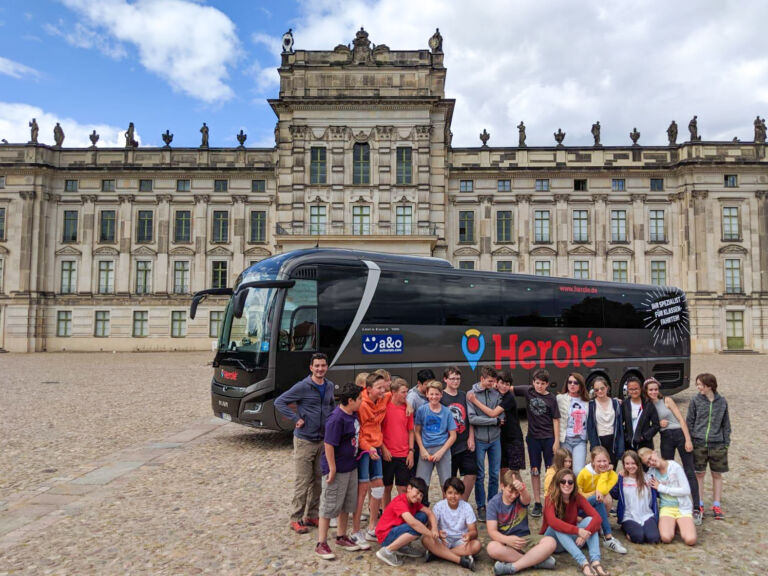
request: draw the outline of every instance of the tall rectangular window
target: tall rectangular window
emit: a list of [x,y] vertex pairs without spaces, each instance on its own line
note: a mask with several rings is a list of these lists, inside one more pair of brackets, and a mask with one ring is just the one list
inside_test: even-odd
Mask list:
[[191,189],[191,181],[188,179],[177,179],[176,187],[176,191],[181,192],[189,192]]
[[611,210],[611,242],[627,242],[627,215],[626,210]]
[[4,290],[4,258],[0,258],[0,294],[2,294]]
[[573,264],[573,277],[576,279],[589,279],[589,261],[576,260]]
[[262,179],[258,179],[256,180],[252,180],[252,184],[251,191],[255,193],[264,193],[266,190],[266,181]]
[[504,273],[513,273],[513,262],[507,260],[497,261],[497,271]]
[[227,288],[228,262],[224,261],[214,261],[212,264],[212,288]]
[[573,210],[573,242],[588,242],[589,238],[588,235],[588,210]]
[[222,311],[211,311],[209,317],[209,337],[217,339],[220,335],[222,326],[223,326],[224,314]]
[[461,180],[460,183],[460,192],[473,192],[473,181],[471,180]]
[[136,239],[137,243],[151,243],[153,240],[153,212],[150,210],[138,210]]
[[229,241],[228,235],[229,225],[229,215],[228,211],[214,211],[212,225],[213,225],[212,234],[212,242],[217,243],[225,243]]
[[650,181],[650,190],[653,191],[663,191],[664,189],[664,179],[662,178],[651,178]]
[[4,176],[0,176],[0,189],[4,189],[6,186],[6,177]]
[[186,336],[187,334],[186,311],[172,311],[171,316],[171,337],[176,338],[181,338]]
[[68,179],[66,180],[65,181],[65,191],[68,192],[77,192],[78,190],[78,180]]
[[497,191],[501,193],[507,192],[511,192],[511,180],[507,179],[502,179],[504,180],[497,180]]
[[574,191],[587,191],[588,189],[588,183],[587,179],[575,179],[574,182]]
[[396,183],[399,185],[408,185],[412,184],[412,149],[409,147],[398,147],[396,150]]
[[133,316],[133,322],[132,337],[146,337],[149,335],[148,320],[148,311],[134,311]]
[[71,337],[72,321],[72,311],[58,311],[57,316],[57,337]]
[[665,233],[664,210],[650,210],[649,213],[650,242],[666,242]]
[[613,261],[612,267],[613,269],[613,282],[628,282],[628,261],[618,260],[620,261]]
[[667,284],[666,271],[666,261],[651,261],[651,284],[660,286],[664,286]]
[[215,179],[214,182],[214,192],[224,193],[228,191],[228,181],[224,179]]
[[616,192],[617,191],[625,191],[625,179],[612,179],[612,188],[611,186],[612,191]]
[[266,241],[266,211],[251,211],[250,216],[250,242],[256,242],[261,243]]
[[356,143],[353,148],[353,184],[359,185],[368,184],[370,183],[370,148],[368,144]]
[[370,206],[353,206],[353,235],[366,235],[370,234]]
[[324,206],[310,206],[310,235],[321,235],[326,233],[327,218],[326,207]]
[[187,243],[191,242],[191,211],[187,210],[177,210],[174,215],[174,241],[177,243]]
[[173,291],[177,294],[185,294],[189,292],[190,266],[189,261],[178,260],[180,261],[174,261]]
[[151,261],[141,260],[136,262],[135,291],[136,294],[149,294],[151,291]]
[[548,179],[536,179],[535,184],[535,190],[538,191],[549,191],[550,187],[550,180]]
[[470,243],[474,242],[474,217],[475,215],[473,211],[459,211],[459,242],[466,243]]
[[738,259],[725,259],[725,289],[726,293],[742,293],[741,268],[741,261]]
[[512,212],[504,210],[496,212],[497,236],[497,243],[508,243],[512,241]]
[[114,262],[110,260],[99,261],[98,268],[99,272],[98,283],[98,294],[109,294],[114,292]]
[[139,191],[142,192],[152,192],[153,190],[153,180],[151,179],[140,179],[139,182]]
[[72,294],[76,292],[76,262],[71,260],[65,260],[61,262],[61,271],[60,294]]
[[102,210],[100,213],[100,226],[99,241],[103,243],[115,243],[116,218],[116,212],[113,210]]
[[550,242],[550,210],[534,210],[534,242],[539,243],[546,243]]
[[538,260],[534,262],[534,271],[535,275],[540,276],[551,276],[551,262],[547,260],[542,261]]
[[729,175],[724,175],[724,187],[729,188],[737,187],[737,175],[733,174],[727,174]]
[[115,180],[113,179],[104,179],[101,183],[101,191],[106,192],[114,192],[115,190]]
[[65,210],[64,213],[64,225],[62,242],[69,243],[77,242],[78,215],[78,211]]
[[475,265],[474,261],[459,261],[459,269],[462,270],[473,270],[475,269]]
[[326,184],[327,180],[327,162],[326,157],[327,151],[325,147],[312,147],[310,153],[310,183],[319,185]]
[[723,207],[722,221],[723,235],[723,241],[736,241],[740,240],[739,213],[738,207]]
[[110,334],[110,311],[95,311],[94,334],[95,337],[108,337]]
[[6,207],[0,207],[0,241],[6,241]]
[[396,235],[408,235],[412,234],[412,206],[396,206]]

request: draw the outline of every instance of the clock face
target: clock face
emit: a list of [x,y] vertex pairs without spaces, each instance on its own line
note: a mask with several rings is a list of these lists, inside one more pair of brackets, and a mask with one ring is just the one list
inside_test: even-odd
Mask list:
[[435,49],[436,49],[438,45],[438,41],[437,38],[433,38],[435,37],[431,38],[429,44],[430,44],[430,48]]

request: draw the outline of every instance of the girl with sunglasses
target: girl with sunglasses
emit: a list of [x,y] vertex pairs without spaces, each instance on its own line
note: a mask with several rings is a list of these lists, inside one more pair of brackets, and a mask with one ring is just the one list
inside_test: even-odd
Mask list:
[[611,463],[615,468],[624,451],[624,431],[621,404],[616,398],[611,398],[609,394],[609,385],[605,378],[598,377],[594,379],[592,389],[596,398],[590,400],[587,421],[587,434],[591,448],[601,446],[608,450]]
[[561,419],[566,424],[560,426],[560,445],[570,450],[573,456],[573,470],[577,476],[585,466],[587,454],[587,426],[589,403],[589,398],[583,376],[579,373],[573,372],[568,375],[561,393],[556,397]]
[[[609,572],[602,566],[598,532],[601,524],[601,517],[588,501],[578,492],[574,472],[569,469],[561,469],[555,476],[546,495],[542,525],[540,533],[554,538],[557,542],[556,553],[566,551],[574,558],[579,565],[583,576],[610,576]],[[588,548],[589,562],[580,549],[586,544]]]

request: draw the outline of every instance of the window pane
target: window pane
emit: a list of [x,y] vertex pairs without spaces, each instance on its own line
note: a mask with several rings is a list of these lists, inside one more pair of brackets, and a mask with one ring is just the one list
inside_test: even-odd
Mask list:
[[497,242],[512,242],[512,211],[497,211]]
[[266,211],[252,211],[250,214],[250,242],[266,242]]
[[227,192],[228,190],[228,180],[218,179],[214,181],[214,192]]
[[370,206],[353,206],[353,235],[366,235],[370,234]]
[[99,275],[98,294],[108,294],[113,292],[114,288],[114,261],[99,261]]
[[224,261],[214,261],[212,264],[212,288],[223,288],[227,287],[228,262]]
[[574,270],[573,277],[576,279],[589,279],[589,261],[574,261]]
[[110,311],[96,311],[95,315],[94,336],[99,337],[108,337],[110,334]]
[[664,189],[664,180],[662,179],[651,178],[650,181],[650,190],[653,191],[663,191]]
[[177,182],[176,190],[182,192],[186,192],[190,191],[191,187],[191,185],[190,180],[186,179],[178,179]]
[[113,210],[103,210],[100,214],[100,242],[104,242],[111,243],[115,241],[115,230],[116,212]]
[[412,234],[412,206],[396,206],[396,235],[408,235]]
[[136,271],[135,294],[148,294],[151,290],[151,261],[136,261]]
[[102,183],[101,190],[105,192],[111,192],[115,191],[115,180],[111,179],[107,179],[109,180],[102,180]]
[[534,213],[534,241],[542,243],[550,242],[550,212],[547,210],[536,210]]
[[664,242],[665,240],[664,211],[662,210],[650,210],[650,242]]
[[189,292],[190,263],[187,261],[174,261],[174,274],[173,287],[174,293],[180,294],[184,294]]
[[588,189],[587,186],[587,180],[585,179],[575,179],[574,182],[574,190],[577,191],[585,191]]
[[651,284],[663,286],[667,284],[666,275],[666,261],[651,261]]
[[213,338],[217,338],[220,336],[221,330],[223,323],[224,313],[221,311],[211,311],[209,317],[209,337]]
[[588,211],[584,210],[573,210],[573,242],[588,242]]
[[741,278],[741,265],[739,259],[725,259],[725,283],[726,293],[742,293]]
[[316,235],[326,234],[326,206],[310,206],[310,234]]
[[78,215],[78,211],[64,211],[64,219],[63,242],[77,242]]
[[149,179],[140,179],[139,182],[139,191],[142,192],[151,192],[153,189],[153,180]]
[[72,317],[72,311],[58,311],[57,316],[57,336],[62,337],[71,337]]
[[739,240],[740,236],[738,207],[723,207],[723,240],[727,240],[731,241],[735,240]]
[[148,311],[135,311],[133,314],[133,328],[132,335],[135,337],[145,337],[149,335],[148,324]]
[[612,242],[627,242],[627,237],[626,231],[627,229],[627,219],[625,210],[613,210],[611,213],[611,222]]
[[174,225],[174,240],[176,243],[187,242],[191,242],[191,211],[180,210],[175,212]]
[[358,144],[353,145],[353,184],[370,184],[370,149],[368,144]]
[[137,242],[144,243],[148,243],[153,241],[153,211],[138,210],[137,227]]
[[497,271],[500,272],[508,273],[512,273],[513,271],[512,261],[498,261],[497,264]]
[[326,184],[326,148],[322,147],[312,147],[310,152],[311,156],[310,169],[310,184]]
[[408,147],[398,147],[396,153],[397,160],[396,163],[396,183],[399,185],[408,185],[412,183],[412,149]]
[[551,276],[551,261],[535,261],[534,266],[535,264],[535,275],[540,276]]
[[612,191],[624,191],[625,189],[625,180],[623,179],[613,179],[612,182]]
[[538,191],[549,191],[550,186],[549,185],[550,183],[549,179],[537,179],[535,183],[535,190]]
[[511,190],[511,180],[498,180],[497,183],[497,191],[500,192],[510,192]]
[[459,211],[459,241],[469,243],[474,242],[474,211]]
[[461,180],[460,183],[460,192],[472,192],[473,190],[473,181],[471,180]]
[[628,282],[628,261],[614,261],[612,267],[613,265],[613,282]]
[[213,211],[213,226],[212,241],[215,243],[224,243],[228,242],[228,235],[229,213],[226,211]]
[[171,322],[171,336],[175,338],[185,337],[187,333],[186,322],[186,311],[172,311]]
[[0,241],[6,241],[6,207],[0,207]]
[[73,294],[76,290],[76,265],[75,261],[61,261],[61,281],[60,292],[63,294]]
[[265,192],[265,180],[261,179],[259,180],[252,180],[252,192],[263,193]]

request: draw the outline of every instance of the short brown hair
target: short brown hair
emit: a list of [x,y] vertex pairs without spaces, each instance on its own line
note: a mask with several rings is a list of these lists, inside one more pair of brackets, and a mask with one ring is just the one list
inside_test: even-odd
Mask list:
[[443,379],[447,379],[451,374],[456,374],[460,376],[461,376],[461,370],[456,366],[451,366],[447,368],[446,368],[443,373]]
[[509,469],[500,477],[501,484],[505,486],[511,486],[514,480],[522,481],[522,480],[518,472]]
[[497,373],[495,369],[489,366],[482,366],[479,373],[481,378],[487,378],[489,377],[494,379],[498,377]]
[[442,385],[439,381],[435,380],[429,380],[426,384],[426,388],[425,392],[432,388],[436,389],[442,393],[443,389]]
[[717,382],[716,378],[713,374],[709,373],[702,373],[696,376],[696,381],[701,381],[703,385],[709,387],[713,392],[717,392]]
[[366,388],[370,388],[379,381],[386,380],[384,376],[376,372],[373,372],[367,376],[366,381]]
[[378,369],[374,371],[374,374],[377,374],[382,376],[385,380],[390,381],[392,379],[391,375],[387,370],[383,369]]
[[403,387],[408,387],[408,384],[406,380],[400,377],[395,377],[392,381],[390,388],[391,392],[395,393],[395,392],[399,390]]

